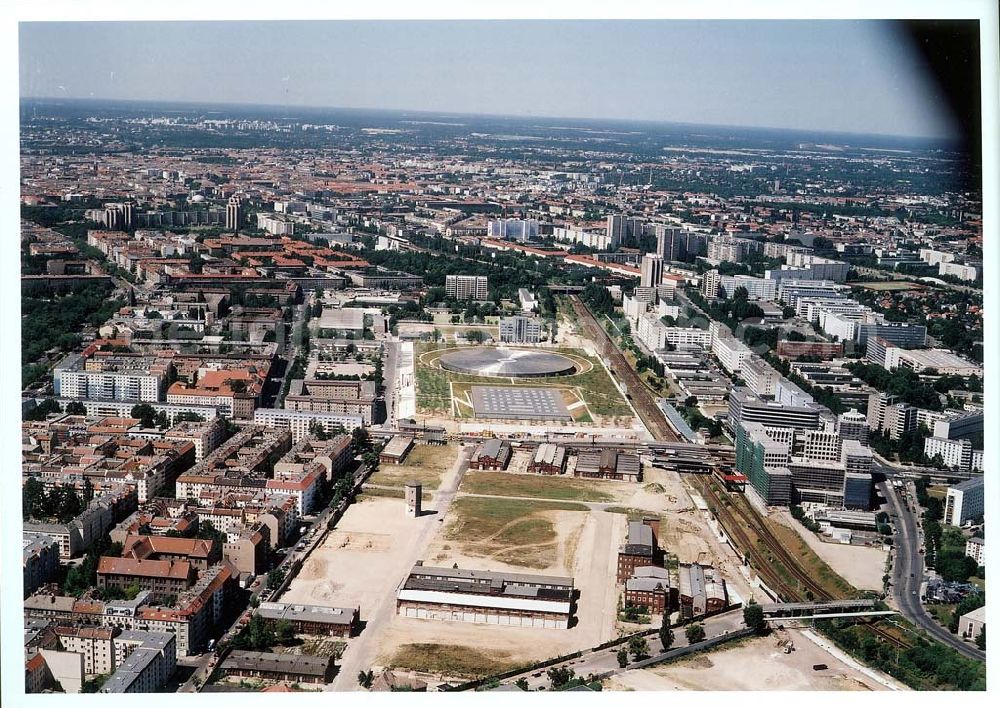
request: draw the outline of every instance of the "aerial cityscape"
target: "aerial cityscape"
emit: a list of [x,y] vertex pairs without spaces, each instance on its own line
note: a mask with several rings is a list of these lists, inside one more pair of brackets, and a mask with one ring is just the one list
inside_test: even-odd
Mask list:
[[[317,107],[285,101],[278,85],[242,101],[59,94],[51,76],[20,101],[21,463],[25,693],[186,693],[343,691],[986,690],[982,164],[959,130],[887,131],[807,122],[769,127],[653,118],[548,117],[558,110],[512,115],[517,97],[498,94],[496,111],[458,110]],[[45,49],[22,34],[22,73]],[[109,84],[126,79],[111,57]]]

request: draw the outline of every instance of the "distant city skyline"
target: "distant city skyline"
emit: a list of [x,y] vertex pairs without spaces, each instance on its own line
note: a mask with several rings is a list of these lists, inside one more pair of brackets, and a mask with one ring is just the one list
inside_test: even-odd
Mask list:
[[945,100],[891,21],[557,21],[286,22],[25,23],[20,26],[20,94],[22,98],[69,98],[415,111],[547,118],[628,120],[950,139],[958,134]]

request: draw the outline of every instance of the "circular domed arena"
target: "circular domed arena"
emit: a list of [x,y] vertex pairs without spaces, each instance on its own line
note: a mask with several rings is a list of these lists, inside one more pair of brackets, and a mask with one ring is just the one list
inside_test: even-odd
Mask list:
[[576,373],[577,365],[573,360],[560,354],[542,351],[489,347],[475,347],[450,351],[441,355],[438,361],[442,369],[453,372],[486,377],[521,378],[555,377]]

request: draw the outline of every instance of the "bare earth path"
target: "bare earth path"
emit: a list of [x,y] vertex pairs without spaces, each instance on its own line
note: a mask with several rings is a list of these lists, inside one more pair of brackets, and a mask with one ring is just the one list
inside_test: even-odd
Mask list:
[[[339,671],[333,682],[326,686],[324,690],[343,691],[358,690],[357,676],[360,671],[369,669],[378,652],[380,635],[396,612],[395,593],[387,593],[380,598],[368,616],[361,618],[367,623],[360,636],[350,641],[340,662]],[[439,520],[444,518],[459,486],[473,448],[467,445],[459,454],[443,484],[434,494],[429,506],[436,513],[426,514],[420,519],[414,520],[421,525],[407,542],[407,570],[423,556],[429,541],[437,531]]]

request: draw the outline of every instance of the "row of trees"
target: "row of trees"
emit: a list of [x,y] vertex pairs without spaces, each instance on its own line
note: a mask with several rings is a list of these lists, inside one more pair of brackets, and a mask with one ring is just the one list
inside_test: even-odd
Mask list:
[[64,592],[69,595],[79,596],[97,584],[97,567],[101,556],[121,556],[122,550],[121,544],[117,542],[112,543],[108,535],[93,544],[80,564],[72,567],[67,572],[63,585]]
[[940,644],[921,639],[908,649],[900,649],[878,638],[874,634],[856,626],[848,620],[820,620],[815,624],[843,648],[874,668],[881,670],[911,686],[924,689],[976,691],[985,689],[985,665],[975,660],[965,658],[956,651]]
[[580,294],[580,297],[583,301],[591,310],[596,316],[605,315],[611,316],[614,312],[614,302],[610,293],[607,288],[597,283],[589,283]]
[[232,648],[240,650],[255,651],[267,651],[277,645],[285,645],[294,641],[294,630],[292,624],[287,620],[269,620],[255,613],[246,627],[232,640]]
[[941,522],[944,515],[943,503],[939,498],[931,496],[928,492],[929,481],[925,478],[916,481],[917,501],[925,509],[922,515],[925,544],[925,559],[928,567],[934,568],[944,580],[964,582],[970,577],[978,573],[979,568],[975,561],[966,555],[965,550],[966,545],[964,536],[959,529],[943,526]]
[[942,409],[942,403],[939,393],[931,386],[924,383],[916,372],[900,366],[891,372],[876,364],[859,361],[846,364],[846,368],[859,378],[878,390],[898,397],[903,401],[917,407],[938,411]]
[[47,490],[43,482],[35,477],[30,477],[22,487],[22,511],[25,519],[54,520],[60,523],[67,523],[82,512],[93,498],[94,494],[93,487],[89,480],[85,480],[82,494],[70,485],[59,485]]

